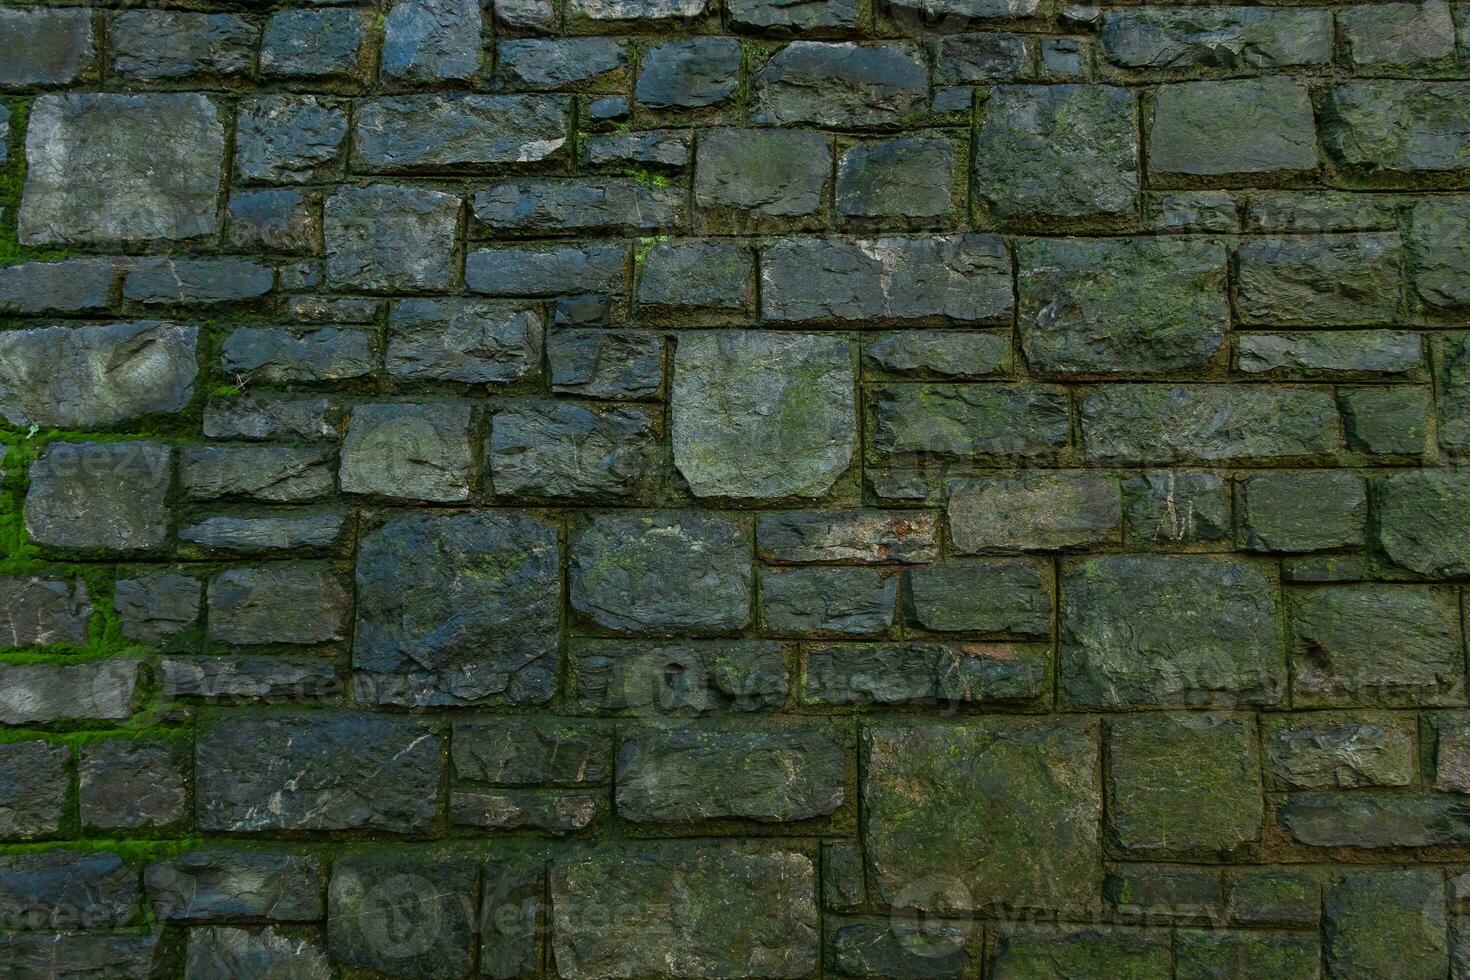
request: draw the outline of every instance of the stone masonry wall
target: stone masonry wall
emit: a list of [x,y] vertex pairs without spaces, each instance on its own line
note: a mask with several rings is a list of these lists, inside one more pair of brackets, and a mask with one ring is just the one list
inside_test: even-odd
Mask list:
[[332,0],[6,4],[0,38],[0,977],[30,978],[894,978],[898,980],[1441,980],[1470,977],[1470,732],[1464,605],[1470,574],[1470,5],[1067,5],[1054,0]]

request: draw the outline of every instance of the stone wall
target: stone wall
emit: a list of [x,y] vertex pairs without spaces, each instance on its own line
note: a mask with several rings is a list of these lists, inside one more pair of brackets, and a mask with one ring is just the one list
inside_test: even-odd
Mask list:
[[182,0],[178,5],[4,6],[0,21],[0,963],[3,977],[801,978],[1439,980],[1470,977],[1470,731],[1463,596],[1470,569],[1470,6],[1441,4],[1072,7],[1050,0],[396,0],[372,6]]

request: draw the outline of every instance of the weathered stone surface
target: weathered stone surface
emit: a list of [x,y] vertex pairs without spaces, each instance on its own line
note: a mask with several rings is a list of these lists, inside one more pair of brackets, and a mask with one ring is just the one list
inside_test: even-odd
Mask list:
[[1109,63],[1126,69],[1175,70],[1221,69],[1236,72],[1272,71],[1284,68],[1326,65],[1332,60],[1333,21],[1330,10],[1263,8],[1237,6],[1182,9],[1155,7],[1112,9],[1103,14],[1101,37],[1103,54]]
[[788,30],[797,31],[855,27],[859,18],[858,4],[853,0],[799,0],[793,3],[786,0],[731,0],[725,6],[732,24],[738,27],[765,30]]
[[390,833],[420,833],[432,827],[441,806],[441,740],[432,727],[420,719],[379,714],[298,713],[266,716],[227,713],[198,733],[195,757],[195,802],[198,827],[217,831],[331,830],[370,829]]
[[1345,873],[1326,889],[1324,900],[1325,918],[1323,932],[1324,958],[1330,976],[1352,980],[1391,975],[1409,980],[1428,980],[1446,975],[1448,957],[1443,878],[1436,872],[1425,870],[1365,870]]
[[458,382],[468,384],[503,384],[526,378],[539,370],[543,343],[543,320],[539,310],[525,304],[452,298],[448,299],[410,299],[395,303],[389,316],[389,336],[386,351],[386,366],[389,374],[402,378]]
[[281,850],[247,850],[215,846],[190,850],[176,857],[148,865],[143,878],[153,912],[164,921],[201,921],[239,919],[261,919],[278,922],[312,921],[323,917],[326,871],[318,857]]
[[264,29],[259,60],[259,72],[264,78],[333,80],[350,78],[361,70],[363,53],[367,34],[365,10],[345,8],[289,9],[271,15]]
[[221,347],[221,368],[229,374],[241,378],[271,383],[328,382],[360,377],[374,370],[379,360],[372,347],[372,339],[366,331],[331,327],[296,332],[282,327],[253,328],[244,326],[233,331],[225,338]]
[[101,975],[114,976],[128,980],[145,980],[164,957],[157,934],[64,933],[9,933],[0,939],[0,952],[9,967],[20,975],[73,979]]
[[1278,327],[1296,325],[1314,326],[1387,323],[1395,317],[1400,304],[1401,248],[1398,236],[1383,234],[1361,234],[1297,238],[1252,239],[1237,249],[1238,274],[1237,307],[1246,322]]
[[229,926],[209,926],[189,929],[185,968],[185,980],[206,980],[211,977],[236,976],[271,976],[288,973],[303,980],[330,980],[334,973],[325,948],[314,931],[293,930],[287,931],[270,925],[255,931]]
[[864,366],[869,370],[877,369],[893,375],[928,375],[958,379],[999,375],[1009,371],[1011,361],[1010,338],[994,333],[942,330],[909,330],[886,332],[866,344],[863,351]]
[[587,829],[601,816],[606,806],[601,794],[567,793],[554,790],[456,790],[450,796],[450,819],[455,826],[508,830],[531,830],[556,835]]
[[1137,131],[1133,95],[1126,89],[1095,85],[997,85],[983,103],[984,121],[977,135],[972,193],[996,222],[1025,225],[1050,220],[1104,221],[1135,210],[1139,184]]
[[1338,166],[1370,179],[1403,176],[1463,173],[1467,166],[1466,149],[1470,142],[1470,83],[1375,79],[1344,82],[1331,89],[1323,108],[1322,143],[1328,157]]
[[571,608],[603,628],[623,632],[725,632],[742,628],[749,622],[751,595],[751,545],[748,521],[690,510],[596,515],[572,530],[569,554]]
[[498,703],[546,703],[555,690],[560,583],[556,529],[547,523],[522,515],[472,512],[448,516],[417,514],[394,517],[362,539],[357,558],[358,611],[352,659],[361,695],[381,703],[422,706]]
[[1283,463],[1335,453],[1339,444],[1337,409],[1329,392],[1318,388],[1272,388],[1243,385],[1118,385],[1101,388],[1081,401],[1082,441],[1089,458],[1101,462],[1172,462],[1216,464],[1257,459]]
[[472,964],[478,867],[471,861],[463,859],[428,860],[412,857],[364,856],[342,858],[334,862],[328,898],[327,937],[333,960],[346,966],[379,971],[392,975],[431,978],[465,977]]
[[589,245],[554,248],[522,248],[506,247],[473,251],[466,257],[466,286],[472,291],[489,295],[512,296],[550,296],[619,291],[624,287],[626,249],[611,245]]
[[965,949],[969,930],[967,924],[949,924],[927,927],[907,922],[854,922],[839,925],[828,940],[829,954],[838,975],[849,977],[866,977],[881,976],[905,980],[956,980],[965,974],[971,954]]
[[1241,514],[1240,520],[1244,546],[1249,550],[1270,551],[1309,551],[1360,546],[1363,542],[1368,506],[1364,481],[1354,474],[1338,471],[1308,471],[1296,473],[1277,473],[1248,476],[1239,482]]
[[196,698],[234,704],[279,701],[311,701],[339,696],[342,687],[331,659],[317,657],[293,657],[272,654],[261,657],[168,658],[160,662],[162,695],[167,699]]
[[[612,976],[677,977],[695,975],[734,978],[796,978],[816,970],[820,943],[814,862],[807,854],[773,845],[735,845],[669,841],[605,845],[554,859],[550,874],[552,946],[559,972],[570,980]],[[608,909],[608,917],[587,916],[588,908]],[[669,903],[669,895],[682,896],[678,904]]]
[[183,409],[192,397],[196,371],[197,327],[154,321],[136,321],[92,326],[53,326],[0,332],[0,412],[11,424],[87,428],[107,426],[158,412],[174,412]]
[[764,641],[712,641],[676,643],[639,643],[617,640],[578,640],[572,645],[573,686],[578,710],[585,713],[616,714],[677,718],[724,712],[754,712],[774,709],[786,701],[789,675],[778,644]]
[[0,725],[47,724],[61,720],[120,721],[130,717],[139,675],[140,661],[129,659],[114,659],[78,664],[32,663],[0,665]]
[[1408,571],[1431,577],[1470,575],[1470,514],[1464,504],[1470,497],[1470,473],[1459,470],[1429,470],[1394,474],[1375,482],[1375,505],[1378,543],[1391,563]]
[[1274,572],[1257,562],[1201,556],[1117,556],[1088,559],[1064,571],[1062,584],[1060,682],[1064,700],[1074,705],[1098,708],[1242,706],[1279,704],[1285,692],[1286,674],[1280,647],[1279,609]]
[[1419,335],[1405,331],[1375,330],[1356,331],[1346,330],[1327,333],[1300,333],[1238,334],[1235,345],[1235,368],[1245,373],[1289,378],[1327,375],[1340,376],[1401,375],[1419,371],[1424,363],[1423,344]]
[[989,719],[961,725],[926,723],[865,726],[864,848],[883,903],[940,912],[965,912],[994,905],[1067,909],[1094,900],[1098,887],[1099,829],[1102,801],[1095,777],[1099,751],[1096,723],[1078,719],[1041,721]]
[[682,224],[683,194],[671,187],[655,184],[650,187],[630,177],[584,177],[555,179],[521,179],[498,183],[473,195],[473,216],[494,231],[529,233],[584,233],[600,231],[656,231]]
[[1465,241],[1470,232],[1470,199],[1434,197],[1416,202],[1408,216],[1405,243],[1412,287],[1420,301],[1434,308],[1459,308],[1470,304],[1470,289],[1466,285],[1466,277],[1470,270],[1470,246]]
[[[108,309],[114,304],[115,283],[119,270],[117,262],[109,259],[74,258],[53,262],[31,262],[0,268],[0,312],[15,314],[98,312]],[[4,132],[0,129],[0,141],[4,140]]]
[[1313,980],[1321,976],[1321,946],[1318,937],[1279,932],[1234,931],[1191,929],[1176,932],[1175,959],[1177,972],[1190,976],[1223,977],[1271,976],[1289,980]]
[[574,90],[590,87],[600,88],[625,78],[629,60],[625,43],[612,38],[598,37],[576,37],[572,38],[519,38],[500,41],[497,46],[498,72],[519,90]]
[[207,438],[258,440],[285,438],[318,441],[337,438],[338,432],[334,411],[327,398],[312,396],[245,396],[212,400],[205,408],[203,419],[203,433]]
[[656,109],[691,109],[715,106],[728,101],[735,93],[739,85],[741,54],[739,43],[733,38],[695,38],[656,45],[645,51],[635,89],[635,99],[642,105]]
[[310,95],[267,95],[248,100],[240,109],[235,144],[234,169],[239,178],[248,182],[283,183],[302,183],[339,167],[348,130],[346,106],[338,100]]
[[1122,519],[1120,488],[1117,479],[1080,472],[1037,473],[1014,477],[983,478],[951,485],[948,506],[952,549],[958,554],[1004,551],[1061,550],[1118,541]]
[[1447,706],[1465,703],[1463,645],[1455,596],[1443,590],[1397,585],[1362,585],[1291,592],[1289,599],[1290,623],[1293,637],[1294,703],[1299,706]]
[[27,8],[13,7],[0,11],[0,28],[9,42],[0,58],[0,89],[26,88],[75,82],[94,70],[94,32],[91,11],[85,8]]
[[772,822],[800,821],[832,813],[844,804],[847,760],[842,748],[823,732],[813,729],[767,732],[720,729],[685,729],[676,731],[637,734],[623,741],[618,755],[615,805],[620,815],[636,822],[689,822],[730,817]]
[[989,962],[991,975],[1005,978],[1095,980],[1126,977],[1139,980],[1163,980],[1171,976],[1172,966],[1168,931],[1120,928],[1011,927],[997,937]]
[[1348,447],[1355,451],[1377,454],[1419,454],[1425,452],[1428,432],[1428,420],[1433,411],[1430,394],[1426,388],[1403,386],[1374,386],[1341,390],[1339,397]]
[[761,613],[766,628],[777,633],[814,633],[848,635],[882,633],[891,628],[894,620],[898,578],[875,569],[853,568],[791,568],[763,570],[760,579]]
[[67,768],[71,753],[67,746],[40,740],[27,740],[0,745],[0,838],[8,841],[40,839],[54,835],[61,829],[69,809],[67,800],[70,778]]
[[709,0],[571,0],[568,13],[576,17],[583,18],[596,22],[622,21],[655,22],[685,20],[699,17],[709,11]]
[[207,601],[208,634],[211,639],[227,643],[247,645],[274,643],[309,644],[343,639],[351,598],[336,575],[323,565],[307,563],[274,563],[229,569],[215,576],[210,582]]
[[964,321],[996,320],[1008,316],[1014,306],[1009,278],[1010,258],[1004,243],[994,235],[966,235],[893,237],[848,241],[819,238],[787,238],[761,251],[762,319],[776,322],[903,320],[930,318]]
[[173,448],[156,442],[132,441],[126,442],[58,442],[50,444],[30,469],[30,483],[24,506],[25,531],[31,540],[46,547],[114,553],[158,552],[167,541],[171,520],[166,499],[172,486]]
[[325,200],[326,276],[331,284],[373,291],[420,291],[448,289],[457,278],[453,260],[462,201],[456,195],[415,187],[378,184],[359,187],[343,187]]
[[491,416],[491,432],[486,453],[493,488],[496,495],[543,498],[600,499],[635,497],[645,490],[658,473],[657,425],[648,412],[640,408],[620,407],[596,410],[579,405],[540,400],[511,403]]
[[839,214],[855,218],[901,218],[924,219],[941,217],[950,211],[954,188],[955,144],[946,138],[902,137],[884,141],[860,144],[845,151],[839,158],[833,203]]
[[1256,754],[1257,735],[1252,715],[1200,715],[1138,714],[1109,722],[1109,829],[1115,843],[1133,856],[1227,858],[1260,838],[1263,816],[1261,782]]
[[1382,848],[1410,848],[1463,843],[1470,839],[1470,809],[1463,798],[1445,794],[1387,794],[1358,792],[1292,796],[1278,807],[1277,820],[1297,843],[1317,847]]
[[1321,902],[1319,883],[1310,875],[1286,871],[1247,871],[1236,878],[1228,888],[1228,907],[1231,918],[1237,923],[1259,925],[1263,924],[1316,926],[1320,918]]
[[110,71],[118,76],[143,81],[208,78],[236,78],[248,75],[252,68],[256,29],[245,17],[229,13],[209,14],[164,10],[132,10],[117,12],[109,17],[107,29],[111,54]]
[[613,774],[612,730],[596,723],[507,718],[456,722],[452,735],[452,769],[457,779],[506,786],[560,785],[565,786],[595,785],[609,783]]
[[803,703],[825,705],[938,705],[953,706],[971,703],[985,705],[1027,705],[1049,692],[1049,664],[1039,651],[1003,645],[967,643],[958,647],[933,642],[823,644],[811,648],[804,658],[801,694]]
[[321,224],[319,207],[315,199],[294,188],[283,188],[243,192],[232,195],[228,204],[229,220],[228,242],[235,248],[294,253],[318,253],[321,248]]
[[818,511],[763,514],[757,518],[756,529],[758,552],[763,561],[779,563],[882,563],[922,564],[938,558],[938,526],[934,516],[925,512],[852,510],[848,511]]
[[87,636],[87,620],[92,610],[85,583],[80,577],[70,584],[64,580],[0,575],[0,644],[10,647],[20,647],[61,643],[83,643]]
[[1309,90],[1300,80],[1283,77],[1190,82],[1161,86],[1154,96],[1149,126],[1148,168],[1151,174],[1191,178],[1245,178],[1261,175],[1294,175],[1317,170],[1316,132]]
[[553,392],[602,399],[640,399],[656,395],[662,386],[662,338],[652,334],[631,332],[619,333],[596,329],[555,329],[546,338],[546,351]]
[[755,259],[750,249],[735,242],[677,240],[655,244],[642,259],[636,302],[643,308],[748,311],[754,304],[753,288]]
[[367,172],[400,174],[450,172],[496,165],[537,163],[564,156],[569,132],[571,104],[567,98],[552,96],[454,93],[395,96],[376,99],[357,104],[353,149],[355,162]]
[[766,499],[794,496],[815,497],[825,494],[848,468],[855,453],[857,424],[854,363],[850,344],[838,339],[813,335],[723,331],[680,336],[675,359],[672,401],[672,439],[675,465],[697,496]]
[[1449,6],[1439,0],[1425,2],[1384,4],[1380,7],[1354,7],[1339,12],[1337,21],[1347,47],[1350,61],[1356,69],[1391,68],[1410,68],[1451,57],[1455,52],[1455,30]]
[[1393,715],[1383,714],[1369,717],[1349,716],[1279,716],[1267,722],[1263,742],[1271,777],[1281,785],[1294,789],[1348,789],[1377,786],[1407,786],[1413,782],[1416,733]]
[[927,454],[1005,458],[1034,458],[1047,456],[1068,443],[1070,430],[1066,398],[1057,389],[1037,386],[906,384],[877,388],[874,399],[874,429],[870,444],[877,453],[890,455]]
[[441,502],[463,501],[469,497],[474,453],[471,443],[472,411],[467,404],[447,403],[383,403],[360,405],[353,409],[343,444],[339,478],[342,492]]
[[210,234],[217,228],[217,204],[224,150],[224,129],[215,104],[200,94],[134,94],[90,93],[39,96],[31,107],[26,134],[27,178],[17,214],[17,236],[23,243],[70,242],[127,242],[160,239],[188,239]]
[[268,445],[221,444],[186,446],[181,461],[181,481],[184,492],[190,499],[209,500],[234,497],[267,502],[298,502],[320,498],[334,492],[333,467],[334,454],[324,448]]
[[79,811],[82,826],[91,829],[109,830],[164,829],[181,821],[188,815],[187,745],[176,741],[112,738],[81,746],[77,763]]
[[792,219],[816,214],[826,203],[831,175],[832,144],[829,136],[802,129],[715,129],[702,132],[696,159],[694,199],[698,208],[720,212],[727,220],[743,225],[751,213],[778,219]]
[[922,117],[928,98],[928,71],[915,47],[902,43],[861,46],[851,42],[836,43],[796,40],[779,51],[753,76],[753,121],[758,124],[866,127],[913,123]]
[[640,166],[683,170],[692,161],[694,149],[692,132],[688,130],[652,130],[640,132],[620,132],[590,135],[580,145],[580,159],[585,166],[595,167]]
[[1022,242],[1018,247],[1021,346],[1032,369],[1047,374],[1099,373],[1138,376],[1179,373],[1208,368],[1224,344],[1230,316],[1226,287],[1227,254],[1221,244],[1200,240],[1126,239],[1067,240],[1043,239]]
[[116,853],[106,850],[85,851],[66,849],[9,854],[0,859],[0,923],[10,929],[30,929],[123,926],[131,916],[139,892],[136,870],[127,866]]
[[1034,638],[1048,637],[1051,632],[1053,579],[1049,568],[1037,561],[1021,559],[988,559],[984,560],[953,560],[913,569],[905,574],[909,622],[924,629],[941,632],[966,632]]
[[461,81],[473,78],[479,70],[483,47],[481,5],[475,0],[399,0],[388,13],[384,23],[384,40],[379,66],[380,75],[385,78],[412,82]]
[[145,258],[130,262],[124,279],[123,296],[125,300],[151,305],[195,305],[249,301],[269,293],[274,285],[274,273],[270,267],[258,262],[240,259],[199,259]]
[[1123,481],[1125,541],[1130,546],[1156,546],[1205,545],[1228,541],[1231,535],[1230,485],[1219,474],[1176,470],[1154,470],[1138,474]]
[[339,511],[320,511],[303,509],[284,514],[256,517],[224,515],[209,517],[180,529],[179,539],[206,549],[244,554],[260,554],[282,551],[319,551],[329,549],[341,543],[348,526],[347,516]]

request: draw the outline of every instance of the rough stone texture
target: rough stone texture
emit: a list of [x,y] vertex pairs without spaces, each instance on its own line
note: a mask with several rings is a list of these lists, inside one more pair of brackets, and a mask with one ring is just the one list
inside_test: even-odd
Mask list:
[[[806,975],[817,967],[819,941],[815,862],[806,854],[769,845],[729,846],[708,843],[650,842],[641,844],[610,845],[572,854],[551,864],[551,942],[561,975],[573,980],[609,976],[687,977],[696,976],[793,978]],[[610,915],[600,921],[584,914],[587,907],[607,908]],[[683,896],[677,904],[668,902],[671,895]]]
[[359,549],[357,571],[359,603],[352,661],[363,693],[385,704],[442,705],[493,703],[543,703],[553,695],[557,666],[557,615],[559,579],[555,528],[520,515],[464,514],[451,516],[410,515],[393,518],[364,537]]
[[1040,373],[1061,375],[1088,373],[1131,375],[1172,374],[1207,368],[1223,346],[1229,322],[1226,276],[1227,257],[1224,248],[1212,242],[1133,239],[1082,241],[1039,240],[1023,243],[1018,252],[1020,333],[1022,348],[1031,367]]
[[1059,909],[1085,904],[1098,888],[1096,873],[1100,844],[1097,825],[1103,801],[1094,778],[1099,749],[1095,722],[1078,721],[993,720],[956,726],[926,723],[865,728],[864,844],[882,900],[889,905],[941,912],[966,912],[993,903]]
[[1037,0],[432,0],[125,3],[0,3],[0,976],[23,978],[462,978],[590,980],[1341,980],[1470,976],[1470,707],[1465,634],[1470,528],[1470,3],[1041,3]]
[[778,733],[686,729],[681,731],[637,736],[623,741],[617,761],[616,808],[624,818],[638,822],[686,822],[731,817],[773,822],[797,821],[829,814],[844,803],[845,754],[836,742],[819,731],[808,730]]
[[675,359],[672,398],[672,440],[675,465],[696,496],[756,499],[823,496],[847,469],[855,453],[857,432],[853,358],[850,346],[840,340],[805,334],[724,331],[681,338]]
[[1064,698],[1075,705],[1100,708],[1276,705],[1284,695],[1285,680],[1274,573],[1261,563],[1203,556],[1120,556],[1089,559],[1069,568],[1063,576],[1061,685]]
[[1134,857],[1227,857],[1260,837],[1263,812],[1255,727],[1249,716],[1199,714],[1182,716],[1142,714],[1109,723],[1109,829],[1115,844]]
[[0,643],[8,647],[22,647],[63,643],[79,644],[85,641],[88,629],[87,622],[92,609],[85,584],[80,578],[71,583],[64,580],[6,575],[0,578]]
[[570,608],[600,626],[620,632],[711,631],[722,632],[740,629],[749,622],[751,591],[751,544],[748,524],[736,518],[692,512],[598,515],[573,531],[569,544]]
[[977,136],[973,193],[996,221],[1029,226],[1056,219],[1105,221],[1134,209],[1139,186],[1134,96],[1126,89],[1091,85],[1002,85],[995,88],[983,104],[984,122]]
[[27,535],[36,543],[53,548],[110,553],[132,553],[156,551],[163,547],[169,531],[170,515],[166,499],[172,484],[173,453],[170,447],[150,442],[137,441],[112,443],[78,443],[60,442],[51,444],[30,469],[31,483],[25,499],[24,518]]
[[432,826],[440,801],[440,739],[426,722],[416,719],[364,713],[332,714],[294,714],[267,716],[227,715],[199,734],[195,754],[197,824],[204,830],[236,831],[372,829],[400,834],[425,831]]
[[456,279],[452,261],[461,208],[459,196],[417,188],[381,184],[341,189],[325,202],[326,270],[329,282],[370,291],[446,290]]
[[11,742],[0,747],[0,827],[0,838],[9,841],[45,838],[60,831],[68,811],[67,794],[70,778],[66,769],[71,752],[66,746],[53,745],[41,740]]
[[175,412],[185,407],[192,395],[197,374],[196,349],[199,330],[194,326],[152,321],[136,321],[93,326],[52,326],[9,331],[0,336],[0,414],[16,426],[103,427],[157,413]]
[[43,96],[32,106],[26,132],[27,179],[17,216],[17,237],[23,242],[126,242],[156,239],[188,239],[210,234],[217,228],[217,198],[221,181],[225,134],[216,105],[203,95],[191,94],[93,94]]

